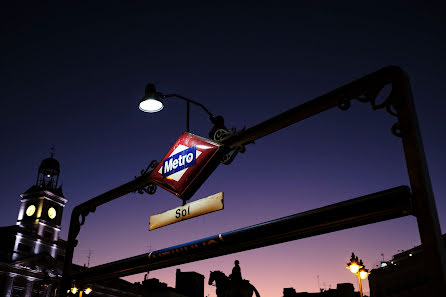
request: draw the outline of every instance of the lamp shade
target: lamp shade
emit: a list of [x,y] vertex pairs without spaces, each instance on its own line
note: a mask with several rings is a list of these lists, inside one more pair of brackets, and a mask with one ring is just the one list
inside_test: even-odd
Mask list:
[[145,90],[145,94],[139,102],[139,108],[140,110],[145,112],[154,113],[162,110],[163,108],[163,103],[161,98],[162,96],[160,93],[156,92],[156,89],[154,84],[149,83],[148,85],[147,83]]

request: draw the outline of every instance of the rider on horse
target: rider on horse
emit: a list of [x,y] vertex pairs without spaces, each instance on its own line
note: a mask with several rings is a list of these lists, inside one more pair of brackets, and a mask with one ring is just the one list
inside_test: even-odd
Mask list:
[[241,270],[239,265],[239,261],[237,260],[235,260],[234,264],[236,265],[233,267],[232,272],[229,276],[229,277],[233,283],[242,281]]

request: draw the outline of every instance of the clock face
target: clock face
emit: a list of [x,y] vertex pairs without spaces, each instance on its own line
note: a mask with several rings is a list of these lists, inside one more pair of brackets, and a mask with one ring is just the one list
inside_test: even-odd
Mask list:
[[27,216],[31,216],[35,213],[36,207],[33,205],[29,205],[27,209],[26,210],[26,214]]
[[56,216],[56,210],[52,207],[51,206],[48,210],[48,215],[50,219],[54,219]]

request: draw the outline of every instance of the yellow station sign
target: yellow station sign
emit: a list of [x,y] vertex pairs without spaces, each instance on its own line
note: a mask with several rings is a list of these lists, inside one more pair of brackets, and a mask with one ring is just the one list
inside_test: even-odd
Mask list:
[[149,231],[168,225],[202,215],[216,211],[224,209],[223,192],[221,192],[199,200],[197,200],[192,202],[184,205],[150,217],[149,227]]

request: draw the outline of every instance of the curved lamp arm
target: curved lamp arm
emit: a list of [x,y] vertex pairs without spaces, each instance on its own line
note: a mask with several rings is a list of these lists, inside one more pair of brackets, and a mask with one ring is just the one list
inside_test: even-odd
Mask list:
[[[211,121],[214,125],[212,129],[210,130],[209,135],[210,139],[216,140],[214,136],[215,136],[217,131],[221,130],[228,131],[224,124],[224,120],[222,116],[215,116],[202,104],[196,101],[175,93],[165,95],[157,91],[155,85],[151,83],[148,83],[145,88],[145,95],[141,99],[139,103],[139,107],[142,111],[149,112],[157,112],[163,109],[163,105],[162,100],[171,97],[175,97],[186,101],[187,105],[186,131],[189,132],[190,105],[192,103],[200,107],[209,115]],[[146,103],[150,101],[153,103],[142,107],[142,103]]]
[[196,101],[178,94],[169,94],[165,95],[161,94],[160,95],[163,99],[171,97],[175,97],[183,100],[187,102],[187,110],[186,127],[186,131],[189,132],[189,128],[190,108],[190,103],[192,103],[200,107],[209,115],[210,119],[210,120],[214,125],[214,127],[210,130],[209,135],[210,138],[214,140],[214,135],[217,130],[222,129],[228,131],[228,130],[224,124],[224,118],[221,116],[215,116],[202,104]]
[[189,103],[189,102],[194,104],[200,107],[212,118],[215,116],[202,104],[198,102],[183,96],[178,94],[166,94],[168,95],[163,95],[162,94],[163,98],[176,97],[185,101]]

